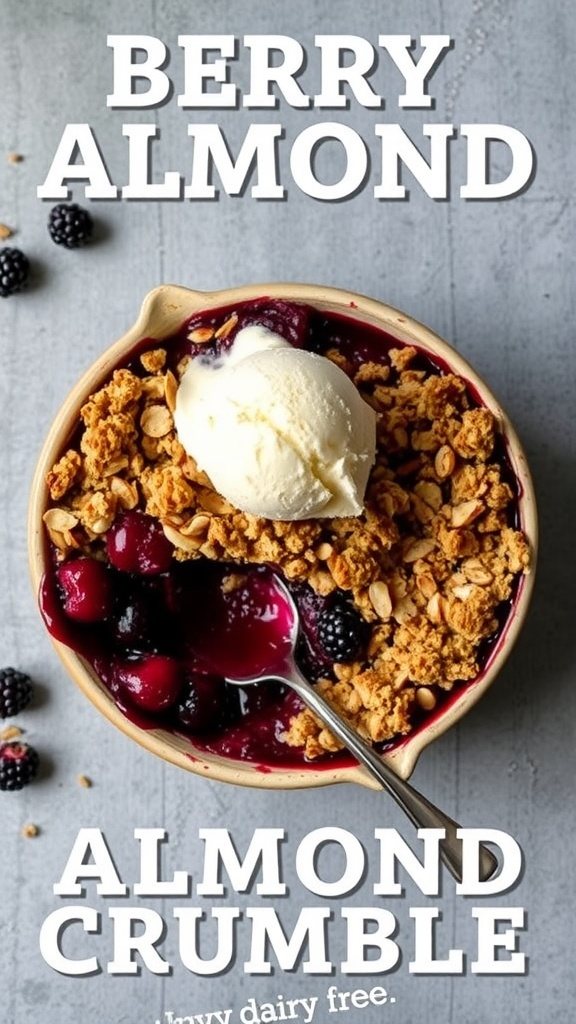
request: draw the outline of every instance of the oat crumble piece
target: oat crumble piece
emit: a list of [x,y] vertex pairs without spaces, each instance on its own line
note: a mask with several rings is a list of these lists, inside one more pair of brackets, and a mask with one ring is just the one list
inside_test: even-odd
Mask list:
[[23,734],[23,730],[19,727],[15,725],[11,725],[0,731],[0,741],[4,742],[9,741],[20,738]]
[[160,372],[165,366],[167,354],[165,349],[159,348],[143,353],[140,357],[140,361],[145,370],[149,373],[152,374]]
[[82,469],[82,459],[80,453],[73,449],[69,449],[62,457],[52,468],[47,477],[47,483],[52,500],[57,501],[63,497],[73,486],[76,482]]

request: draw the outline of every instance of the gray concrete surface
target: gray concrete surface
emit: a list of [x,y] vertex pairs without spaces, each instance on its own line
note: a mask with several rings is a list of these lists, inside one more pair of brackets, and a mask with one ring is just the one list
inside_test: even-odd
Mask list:
[[[576,12],[568,0],[548,6],[534,0],[406,0],[402,5],[368,0],[305,3],[149,0],[145,2],[0,0],[0,217],[35,264],[28,292],[0,302],[0,507],[1,511],[0,662],[26,669],[38,682],[36,703],[18,719],[44,760],[40,781],[18,794],[0,794],[0,1019],[8,1024],[146,1024],[231,1008],[235,1021],[246,1003],[318,996],[315,1024],[325,1021],[460,1024],[564,1024],[573,1018],[575,971],[574,687],[575,323],[573,55]],[[165,869],[200,873],[200,828],[226,827],[242,849],[257,826],[286,827],[288,900],[227,895],[215,905],[273,905],[289,928],[301,906],[324,902],[305,893],[294,874],[293,855],[300,838],[317,827],[339,825],[361,838],[375,866],[374,827],[396,827],[408,838],[411,828],[388,798],[360,788],[274,794],[219,786],[164,765],[113,729],[68,681],[44,631],[28,581],[25,528],[29,482],[42,439],[66,392],[95,357],[131,323],[146,291],[165,281],[209,290],[245,282],[292,279],[347,287],[381,298],[429,324],[470,359],[502,400],[526,445],[538,492],[542,533],[539,575],[529,623],[498,682],[476,710],[423,755],[413,781],[465,824],[497,827],[514,836],[526,856],[523,877],[511,893],[481,902],[525,907],[528,922],[518,941],[530,964],[524,976],[475,976],[469,967],[476,954],[473,898],[457,896],[447,876],[439,899],[425,897],[409,882],[404,897],[374,898],[371,874],[352,897],[332,902],[331,951],[337,966],[344,955],[342,905],[388,906],[398,918],[402,961],[393,973],[373,977],[305,974],[303,967],[266,977],[247,974],[248,929],[239,925],[236,966],[217,978],[199,978],[181,965],[170,900],[141,900],[169,921],[163,955],[175,965],[169,975],[114,976],[105,971],[112,944],[108,909],[139,901],[100,898],[90,884],[84,903],[102,911],[102,933],[80,942],[78,926],[69,933],[70,949],[102,959],[103,971],[94,977],[70,978],[45,965],[37,939],[44,918],[68,901],[53,894],[79,827],[101,828],[124,880],[131,885],[139,873],[134,828],[163,827],[169,832]],[[314,34],[346,33],[365,37],[375,45],[379,34],[449,34],[455,43],[429,82],[435,111],[398,109],[398,74],[382,58],[377,74],[387,101],[384,111],[365,110],[353,101],[347,111],[300,111],[281,103],[278,111],[184,111],[172,100],[153,112],[106,109],[113,74],[105,37],[112,32],[156,35],[170,46],[177,92],[183,80],[178,34],[284,33],[301,41],[308,51],[307,90],[317,92],[319,75]],[[280,153],[288,201],[256,201],[248,194],[213,201],[102,201],[92,204],[101,236],[91,248],[74,253],[53,246],[45,228],[49,204],[35,197],[67,122],[88,122],[97,135],[111,178],[121,186],[127,178],[127,147],[121,123],[147,121],[159,124],[162,138],[154,144],[156,172],[177,168],[188,178],[192,151],[186,125],[213,117],[221,122],[232,146],[239,144],[251,120],[278,120],[287,130]],[[450,200],[434,202],[406,175],[410,199],[378,202],[372,194],[375,172],[359,194],[337,204],[305,196],[290,180],[287,155],[290,140],[310,123],[333,119],[347,122],[373,145],[375,121],[399,122],[418,140],[427,120],[513,124],[529,138],[537,155],[537,177],[520,196],[500,202],[465,202],[457,194],[464,175],[464,140],[455,140]],[[413,945],[410,906],[439,906],[438,955],[455,946],[467,952],[467,969],[461,976],[409,974]],[[330,1015],[324,996],[333,982],[343,989],[385,987],[396,1002]],[[32,821],[41,829],[36,839],[22,839],[21,828]],[[243,55],[233,79],[245,86],[248,66]],[[78,772],[92,777],[92,789],[78,786]],[[73,199],[84,202],[83,184],[73,184]],[[10,150],[24,155],[21,164],[7,162]]]

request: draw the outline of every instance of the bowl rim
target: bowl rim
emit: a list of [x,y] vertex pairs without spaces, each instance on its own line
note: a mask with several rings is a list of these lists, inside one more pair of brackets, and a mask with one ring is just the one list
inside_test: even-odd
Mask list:
[[[289,300],[338,313],[381,328],[404,344],[412,343],[444,362],[472,386],[481,403],[493,411],[519,486],[519,525],[527,538],[531,549],[531,570],[520,579],[512,609],[482,675],[455,693],[445,711],[423,728],[414,731],[383,756],[402,778],[409,778],[423,749],[457,723],[492,685],[515,644],[528,611],[534,584],[538,542],[538,524],[535,492],[526,456],[512,422],[486,383],[459,352],[427,326],[394,307],[360,293],[321,285],[278,282],[252,284],[206,292],[166,283],[147,293],[134,324],[91,364],[65,398],[47,434],[36,465],[30,492],[28,523],[28,552],[30,575],[36,596],[39,592],[47,548],[42,516],[47,504],[46,475],[78,421],[79,405],[107,378],[124,353],[146,336],[161,341],[176,331],[186,319],[197,313],[263,297]],[[195,749],[189,740],[159,728],[144,729],[126,717],[86,661],[63,643],[50,637],[52,643],[73,681],[98,710],[124,734],[161,759],[203,777],[246,786],[271,789],[309,788],[343,782],[356,782],[375,790],[381,787],[362,767],[271,767],[225,758]]]

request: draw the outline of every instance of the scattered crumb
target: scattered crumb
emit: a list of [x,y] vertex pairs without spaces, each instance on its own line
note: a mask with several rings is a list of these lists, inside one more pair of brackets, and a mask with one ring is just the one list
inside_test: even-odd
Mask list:
[[92,787],[92,780],[84,774],[79,774],[77,777],[77,781],[80,786],[87,789]]
[[21,834],[25,838],[33,838],[38,836],[40,832],[39,828],[36,824],[32,823],[26,823],[22,828]]
[[0,741],[5,742],[13,740],[18,738],[23,735],[23,730],[17,726],[12,725],[7,727],[0,732]]
[[8,154],[8,162],[13,164],[17,164],[23,161],[24,158],[22,154],[17,152],[13,151]]
[[14,232],[10,227],[3,223],[0,223],[0,240],[4,241],[12,236]]

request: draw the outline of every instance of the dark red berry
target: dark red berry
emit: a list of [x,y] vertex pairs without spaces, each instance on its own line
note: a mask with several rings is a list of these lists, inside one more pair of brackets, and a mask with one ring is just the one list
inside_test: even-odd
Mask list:
[[32,781],[38,771],[39,759],[37,751],[31,746],[23,742],[7,742],[0,745],[0,790],[9,791],[19,790]]
[[135,597],[125,602],[116,610],[113,623],[113,633],[116,640],[126,648],[132,651],[145,651],[155,647],[157,630],[153,611],[143,597]]
[[138,659],[117,663],[114,674],[114,688],[118,688],[139,707],[148,712],[162,712],[173,706],[179,700],[183,685],[183,673],[180,664],[172,658],[164,655],[150,654]]
[[120,571],[146,575],[160,574],[169,570],[172,560],[173,546],[164,533],[161,523],[153,517],[139,511],[132,511],[123,515],[112,525],[107,535],[107,553],[111,564]]
[[110,615],[113,605],[113,588],[109,570],[104,563],[88,557],[82,557],[65,562],[56,571],[56,578],[61,591],[64,610],[69,617],[80,622],[95,622],[102,621]]
[[11,717],[21,712],[29,703],[32,693],[32,683],[29,676],[12,668],[6,668],[0,671],[0,718]]

